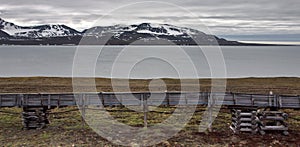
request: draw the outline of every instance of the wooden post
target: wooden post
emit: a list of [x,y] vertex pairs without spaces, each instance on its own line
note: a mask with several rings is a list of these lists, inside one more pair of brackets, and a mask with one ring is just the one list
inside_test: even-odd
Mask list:
[[2,105],[2,95],[0,95],[0,108]]
[[188,104],[187,95],[185,92],[185,104],[187,105]]
[[[112,98],[113,98],[110,94],[108,99],[109,105],[109,107],[112,108]],[[115,96],[115,95],[114,94],[114,96]]]
[[22,94],[20,96],[21,100],[21,104],[20,102],[21,105],[22,110],[24,106],[24,95]]
[[198,96],[198,101],[197,105],[199,105],[199,102],[200,104],[202,100],[204,103],[203,93],[201,91]]
[[19,105],[18,100],[18,95],[15,95],[15,106],[18,106]]
[[85,117],[85,96],[86,95],[82,94],[81,99],[81,106],[82,120],[82,127],[84,127],[85,123],[85,119],[84,121]]
[[[49,93],[48,98],[48,109],[52,108],[51,107],[50,104],[51,106],[51,95]],[[42,98],[42,95],[41,96]]]
[[233,94],[232,92],[233,99],[233,103],[235,106],[237,102],[236,99],[234,92]]
[[277,107],[276,103],[277,99],[276,101],[276,95],[273,95],[273,107]]
[[[277,108],[281,108],[282,106],[282,101],[281,96],[278,96],[278,103],[279,107]],[[299,99],[300,101],[300,96]]]
[[209,121],[208,124],[208,131],[211,132],[212,132],[212,117],[213,111],[212,113],[213,109],[212,111],[213,107],[212,109],[213,101],[213,94],[211,93],[212,94],[208,94],[208,108],[209,114],[208,118],[209,116],[208,121]]
[[251,105],[254,106],[254,101],[253,96],[254,95],[250,94],[251,101]]
[[299,102],[298,107],[300,104],[300,95],[298,95],[298,98]]
[[123,95],[121,95],[119,96],[120,100],[119,102],[120,106],[118,107],[122,108],[126,106],[123,105]]
[[105,94],[101,93],[101,100],[103,108],[105,107],[104,95]]
[[23,108],[24,106],[25,108],[28,103],[28,95],[23,95],[23,106],[24,104]]
[[142,96],[143,104],[144,119],[144,128],[147,128],[148,124],[147,123],[147,117],[148,109],[147,98],[145,94],[140,95]]
[[167,106],[168,108],[170,106],[169,93],[166,93]]
[[269,93],[268,97],[269,101],[269,105],[271,108],[272,104],[271,95]]

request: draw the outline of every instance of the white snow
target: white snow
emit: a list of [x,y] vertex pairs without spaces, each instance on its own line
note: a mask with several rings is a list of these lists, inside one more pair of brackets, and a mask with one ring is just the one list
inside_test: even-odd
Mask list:
[[163,25],[156,23],[150,23],[150,26],[154,28],[159,28]]
[[[157,35],[172,35],[176,36],[178,35],[182,35],[187,32],[186,31],[186,30],[182,28],[170,25],[160,24],[154,24],[156,23],[152,24],[152,23],[149,25],[153,28],[155,28],[164,29],[168,31],[166,33],[160,32],[153,32],[149,30],[139,30],[136,32],[141,33],[147,33]],[[175,28],[172,30],[171,28]],[[176,30],[174,30],[174,29],[178,29]],[[129,29],[132,30],[134,29]],[[178,30],[179,30],[180,31],[176,31]]]
[[0,22],[1,25],[3,25],[2,31],[6,32],[7,33],[12,36],[27,37],[36,37],[34,38],[43,37],[56,37],[63,36],[78,35],[76,34],[71,34],[70,30],[65,28],[61,25],[55,25],[53,24],[47,25],[51,28],[43,29],[33,29],[33,27],[31,27],[27,28],[18,26],[12,23],[7,22],[1,19]]
[[5,24],[5,22],[1,24],[5,27],[1,30],[9,34],[10,35],[14,35],[24,33],[24,32],[35,31],[35,29],[23,29],[20,27],[15,25]]
[[20,27],[16,25],[15,25],[12,23],[7,22],[1,19],[0,20],[0,24],[3,26],[2,31],[3,31],[9,34],[10,35],[14,35],[18,33],[24,33],[22,32],[32,31],[32,29],[23,29]]
[[[176,29],[181,31],[179,31],[179,32],[175,30],[170,29],[170,27],[168,26],[164,26],[164,27],[167,31],[169,35],[176,35],[174,36],[179,35],[185,34],[180,30],[181,29],[179,28],[174,28]],[[173,28],[175,27],[171,27]]]
[[10,35],[14,36],[15,35],[17,34],[22,35],[22,33],[33,31],[36,31],[36,29],[25,29],[11,28],[4,28],[3,31],[4,31]]
[[165,33],[151,32],[153,31],[147,30],[139,30],[136,32],[141,33],[151,34],[160,35],[165,35]]

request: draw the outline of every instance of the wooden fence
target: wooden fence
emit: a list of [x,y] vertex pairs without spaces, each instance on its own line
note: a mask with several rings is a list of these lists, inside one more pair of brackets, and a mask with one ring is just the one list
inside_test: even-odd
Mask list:
[[133,106],[141,105],[142,106],[145,101],[148,106],[157,106],[162,105],[166,106],[185,105],[208,105],[208,103],[217,105],[232,106],[262,107],[290,108],[296,109],[300,109],[300,96],[269,95],[252,94],[234,93],[219,93],[197,92],[165,92],[149,93],[145,92],[135,93],[120,92],[116,93],[110,92],[103,92],[99,93],[57,93],[15,94],[0,94],[0,107],[48,107],[48,108],[69,106],[76,105],[82,106],[83,105],[91,105],[114,106],[128,105]]

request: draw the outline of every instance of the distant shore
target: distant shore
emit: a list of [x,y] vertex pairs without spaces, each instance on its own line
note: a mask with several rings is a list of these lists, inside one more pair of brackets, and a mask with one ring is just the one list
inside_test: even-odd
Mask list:
[[20,41],[14,40],[16,41],[6,41],[0,40],[0,46],[300,46],[300,44],[283,44],[277,43],[279,44],[273,43],[258,43],[252,42],[254,43],[249,43],[237,41],[232,41],[237,43],[233,44],[86,44],[74,43],[76,44],[70,43],[71,44],[63,43],[59,43],[61,44],[42,42],[44,43],[38,42],[34,42],[28,41],[30,42],[24,42],[24,40]]
[[[274,94],[285,95],[300,95],[300,78],[292,77],[280,77],[276,78],[249,78],[227,79],[226,92],[244,93],[263,94],[268,94],[271,90]],[[44,77],[16,77],[14,78],[0,78],[0,93],[66,93],[73,92],[72,82],[72,78],[66,78]],[[78,91],[83,92],[93,92],[94,88],[89,85],[90,81],[95,81],[96,85],[97,92],[109,92],[113,91],[111,84],[111,79],[103,78],[77,78],[80,82]],[[151,80],[131,79],[129,83],[131,91],[149,91],[148,86]],[[162,79],[166,84],[168,91],[180,91],[180,80],[176,79]],[[199,79],[200,87],[199,91],[211,91],[211,79]],[[123,79],[118,79],[122,84],[117,86],[121,87],[126,85],[121,85],[129,80]],[[163,89],[159,84],[156,88],[159,90]],[[189,86],[194,87],[191,83]],[[126,91],[125,87],[123,91]]]

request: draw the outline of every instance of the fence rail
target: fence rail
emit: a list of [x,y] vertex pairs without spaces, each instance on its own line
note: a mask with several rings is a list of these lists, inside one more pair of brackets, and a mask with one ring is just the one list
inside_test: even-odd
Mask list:
[[146,92],[134,93],[120,92],[116,93],[108,92],[101,92],[99,93],[77,93],[55,94],[51,93],[35,94],[0,94],[0,107],[16,107],[14,106],[23,107],[41,107],[41,106],[50,108],[55,107],[59,107],[77,105],[98,105],[109,106],[132,105],[130,106],[143,105],[143,101],[147,101],[147,105],[150,106],[167,105],[165,106],[184,105],[208,105],[210,102],[216,105],[235,106],[260,107],[292,108],[295,109],[300,109],[300,96],[269,95],[252,94],[234,93],[219,93],[197,92],[164,92],[150,93]]

